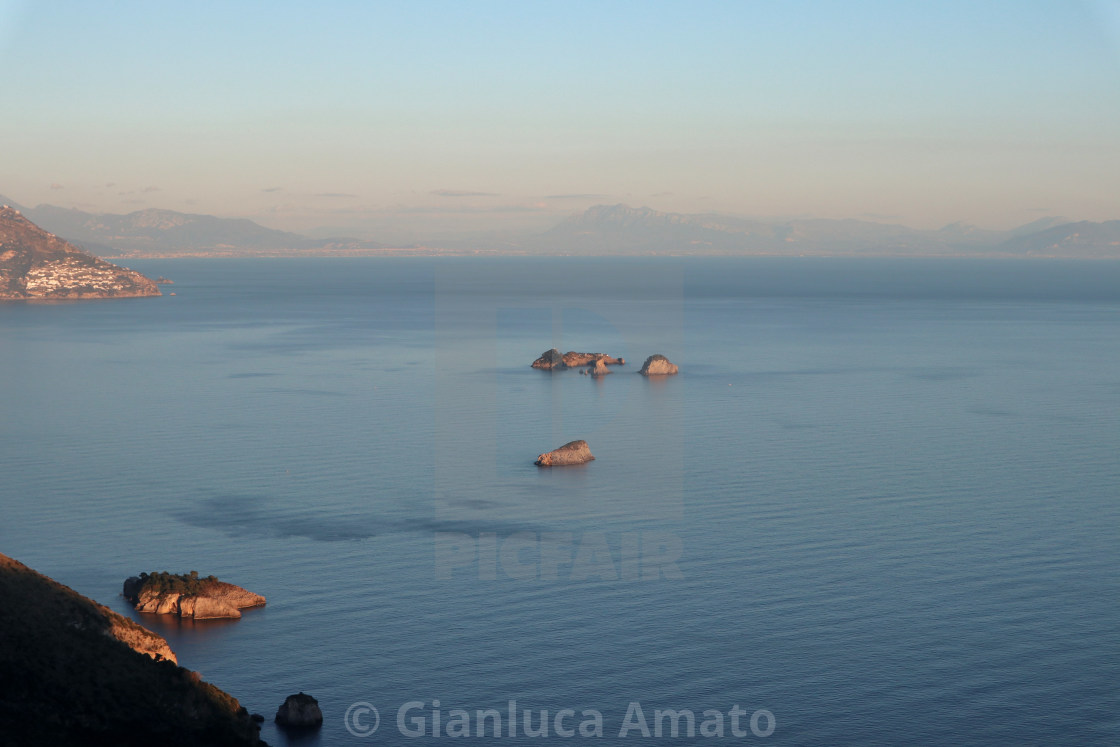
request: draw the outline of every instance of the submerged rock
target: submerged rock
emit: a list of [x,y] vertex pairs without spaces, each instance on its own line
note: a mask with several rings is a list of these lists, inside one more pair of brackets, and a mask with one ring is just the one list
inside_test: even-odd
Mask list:
[[641,374],[646,376],[661,375],[674,375],[678,373],[678,367],[670,362],[665,356],[659,354],[655,354],[648,357],[639,372]]
[[541,466],[561,466],[582,464],[596,459],[591,453],[587,442],[583,440],[576,440],[568,443],[550,452],[539,455],[534,464]]
[[285,701],[279,708],[274,719],[278,725],[291,727],[314,727],[321,726],[323,717],[317,700],[301,691],[300,693],[288,696]]

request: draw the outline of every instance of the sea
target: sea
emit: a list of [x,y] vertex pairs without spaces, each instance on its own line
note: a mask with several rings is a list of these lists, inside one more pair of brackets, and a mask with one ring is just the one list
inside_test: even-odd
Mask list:
[[[132,269],[173,279],[161,298],[0,305],[0,551],[166,636],[181,662],[265,717],[261,736],[272,745],[416,745],[459,739],[481,743],[884,745],[1120,745],[1120,262],[956,259],[399,257],[338,259],[153,259],[128,262]],[[192,622],[134,612],[119,594],[126,576],[159,570],[212,574],[268,597],[237,621]],[[552,347],[624,357],[605,378],[532,369],[530,362]],[[303,691],[318,699],[325,721],[316,732],[284,732],[272,720],[287,695]],[[596,460],[580,467],[538,468],[536,456],[577,438],[586,440]],[[651,354],[667,355],[681,373],[653,380],[636,372]]]

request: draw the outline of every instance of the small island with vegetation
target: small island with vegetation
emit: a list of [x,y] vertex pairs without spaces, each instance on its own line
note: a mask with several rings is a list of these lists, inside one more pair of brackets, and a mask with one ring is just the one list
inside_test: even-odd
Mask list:
[[185,574],[176,574],[165,572],[144,573],[129,578],[124,582],[123,595],[138,611],[174,615],[195,620],[229,618],[241,618],[241,609],[262,606],[267,602],[264,597],[237,586],[219,580],[213,575],[202,577],[196,570]]
[[639,372],[641,374],[645,376],[651,376],[674,375],[678,374],[678,367],[663,355],[655,354],[648,357]]

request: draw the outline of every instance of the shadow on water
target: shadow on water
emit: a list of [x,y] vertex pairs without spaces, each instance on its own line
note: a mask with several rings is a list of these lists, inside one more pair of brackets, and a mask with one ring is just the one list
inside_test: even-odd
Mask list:
[[[318,515],[319,509],[295,509],[278,507],[262,495],[221,495],[201,500],[195,504],[171,513],[175,518],[189,525],[220,531],[232,538],[261,537],[302,538],[320,542],[331,542],[364,540],[385,533],[426,533],[447,532],[476,533],[482,531],[496,531],[506,533],[547,531],[547,527],[518,522],[461,520],[423,516],[389,518],[368,514],[328,517]],[[566,472],[577,475],[586,465],[565,467]],[[476,504],[472,508],[479,509],[482,504]]]
[[274,747],[281,745],[289,747],[312,747],[322,744],[321,735],[321,729],[317,728],[303,729],[277,727],[269,735],[267,741]]
[[337,517],[323,516],[320,511],[310,509],[300,510],[275,506],[263,496],[249,495],[220,495],[204,499],[173,512],[174,517],[189,525],[220,531],[231,537],[253,536],[298,537],[327,542],[360,540],[375,536],[376,532],[370,521],[354,521],[352,517]]
[[671,376],[644,376],[641,378],[645,379],[649,388],[654,391],[659,391],[664,389],[673,381],[677,380],[678,376],[676,374]]
[[179,660],[180,666],[199,670],[205,680],[208,669],[204,663],[206,657],[199,652],[221,649],[233,638],[240,624],[253,626],[255,617],[261,621],[266,613],[266,606],[244,609],[241,618],[229,618],[205,620],[182,619],[176,615],[139,612],[126,603],[128,610],[118,610],[145,628],[164,638]]

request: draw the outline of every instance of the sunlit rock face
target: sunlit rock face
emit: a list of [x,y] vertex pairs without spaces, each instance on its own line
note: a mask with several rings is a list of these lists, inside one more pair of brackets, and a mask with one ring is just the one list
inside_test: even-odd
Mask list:
[[626,361],[622,358],[614,358],[602,353],[585,353],[570,351],[563,355],[563,362],[569,367],[576,367],[588,365],[600,360],[604,365],[624,365]]
[[261,606],[266,603],[266,598],[238,586],[210,578],[197,580],[196,587],[186,592],[145,583],[140,577],[131,577],[124,582],[123,594],[134,606],[137,611],[159,614],[167,614],[195,620],[229,618],[241,618],[241,609]]
[[674,375],[678,373],[678,367],[670,362],[664,355],[656,354],[648,357],[639,372],[641,374],[646,376],[667,375]]
[[545,370],[557,370],[565,368],[566,364],[564,363],[563,356],[558,349],[554,348],[546,351],[530,365],[534,368]]
[[566,368],[575,368],[589,365],[599,360],[603,361],[604,365],[624,365],[626,361],[622,358],[615,358],[602,353],[591,353],[571,351],[561,354],[558,349],[554,348],[545,352],[530,365],[534,368],[545,370],[562,370]]
[[568,443],[555,450],[539,455],[535,463],[539,466],[562,466],[583,464],[596,459],[591,453],[587,442],[583,440],[577,440]]

